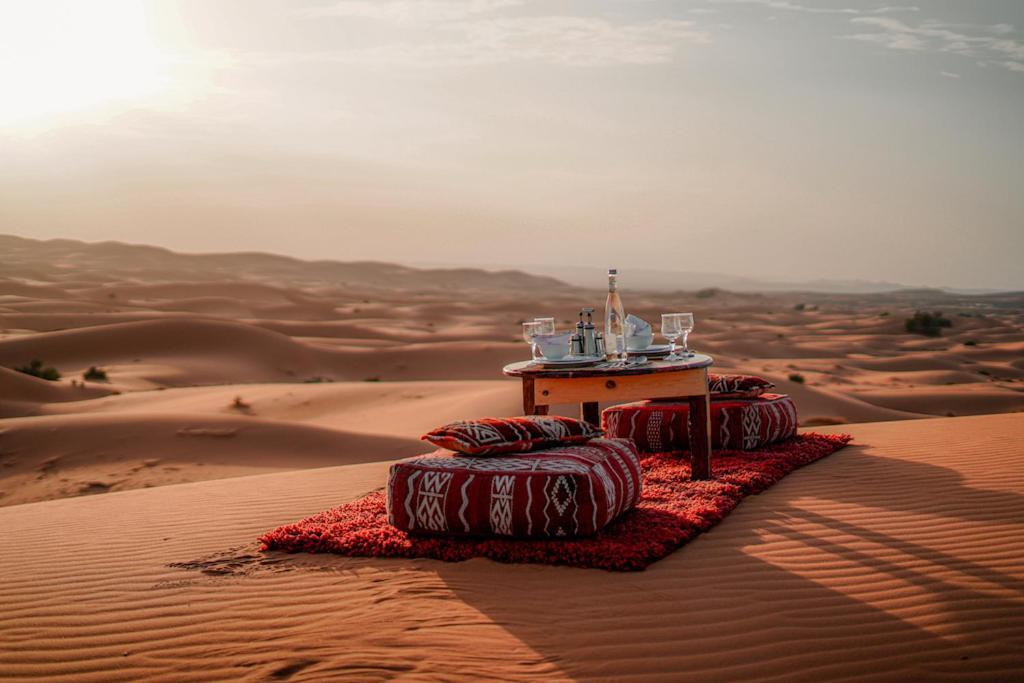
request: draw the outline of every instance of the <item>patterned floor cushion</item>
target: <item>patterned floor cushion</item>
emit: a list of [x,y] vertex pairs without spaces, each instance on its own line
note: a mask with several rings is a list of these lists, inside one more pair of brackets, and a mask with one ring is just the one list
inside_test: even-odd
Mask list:
[[[792,437],[796,432],[798,424],[795,405],[789,396],[777,394],[764,394],[757,398],[716,400],[711,403],[712,448],[749,450]],[[602,422],[607,438],[632,438],[641,452],[662,452],[689,449],[689,410],[687,402],[641,401],[607,408],[602,415]]]
[[761,395],[776,385],[770,381],[754,375],[724,374],[708,373],[708,380],[709,391],[713,398],[754,398]]
[[483,458],[463,455],[441,450],[429,455],[406,459],[391,465],[387,488],[387,508],[391,524],[403,531],[440,534],[528,537],[562,537],[591,535],[633,507],[641,493],[641,474],[637,450],[629,439],[599,439],[585,443],[523,453]]
[[603,434],[598,428],[582,420],[559,416],[525,416],[501,418],[483,418],[453,422],[435,429],[420,437],[438,447],[469,455],[492,455],[508,453],[517,453],[575,443],[584,443]]

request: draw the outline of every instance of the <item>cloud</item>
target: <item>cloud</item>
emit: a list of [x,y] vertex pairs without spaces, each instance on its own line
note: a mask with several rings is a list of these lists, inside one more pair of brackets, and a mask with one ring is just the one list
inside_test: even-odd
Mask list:
[[919,12],[920,10],[919,6],[900,5],[896,6],[883,6],[870,11],[869,14],[885,14],[890,13],[913,12]]
[[223,66],[276,66],[307,63],[329,63],[420,68],[467,67],[515,63],[544,63],[569,67],[595,67],[621,65],[648,65],[672,62],[681,45],[708,43],[712,39],[709,34],[696,28],[693,22],[667,19],[628,23],[618,23],[597,17],[551,16],[481,18],[458,21],[445,21],[429,26],[409,39],[365,47],[320,51],[224,53],[211,53],[206,61]]
[[693,28],[692,22],[664,20],[627,24],[615,24],[602,18],[550,16],[482,20],[446,25],[459,37],[443,42],[391,44],[349,54],[359,61],[421,67],[470,66],[519,62],[537,62],[578,67],[657,64],[673,61],[678,44],[709,42],[710,36]]
[[362,18],[392,21],[402,23],[455,21],[511,7],[523,5],[526,0],[339,0],[331,5],[321,7],[304,9],[300,13],[308,16]]
[[886,48],[905,51],[953,54],[973,59],[982,65],[992,65],[1018,72],[1024,71],[1024,42],[1009,36],[1017,32],[1011,24],[976,25],[970,24],[950,24],[929,20],[913,26],[894,18],[877,16],[852,18],[850,22],[873,30],[869,32],[840,36],[842,38],[881,45]]
[[758,5],[777,10],[818,14],[838,14],[855,15],[866,14],[882,14],[920,11],[919,7],[911,5],[896,5],[884,6],[868,10],[846,7],[847,8],[827,7],[802,4],[788,0],[710,0],[718,4],[733,4]]
[[[508,16],[501,10],[529,4],[528,0],[339,0],[331,5],[301,12],[305,16],[318,18],[365,19],[402,25],[406,30],[399,41],[327,52],[296,54],[291,61],[324,61],[419,67],[472,66],[520,62],[535,62],[577,67],[660,64],[672,61],[680,44],[711,42],[710,33],[697,29],[693,21],[663,19],[633,22],[614,21],[596,16]],[[289,61],[289,55],[250,55],[249,62]],[[543,4],[533,3],[532,8],[544,8]]]
[[711,0],[718,4],[737,4],[758,5],[778,10],[822,14],[859,14],[860,10],[849,8],[829,8],[805,5],[800,4],[786,0]]

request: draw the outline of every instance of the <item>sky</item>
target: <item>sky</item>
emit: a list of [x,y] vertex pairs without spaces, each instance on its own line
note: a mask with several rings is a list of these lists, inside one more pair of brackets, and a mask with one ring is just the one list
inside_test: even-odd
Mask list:
[[855,279],[970,288],[1024,289],[1024,1],[874,0],[326,0],[319,2],[252,0],[32,0],[0,0],[0,234],[155,244],[187,252],[268,251],[307,258],[454,265],[564,265],[711,272],[778,280]]

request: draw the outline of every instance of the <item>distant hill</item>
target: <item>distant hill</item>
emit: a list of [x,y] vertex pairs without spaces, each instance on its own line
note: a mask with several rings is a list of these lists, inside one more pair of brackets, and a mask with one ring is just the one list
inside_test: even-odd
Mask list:
[[[814,279],[806,281],[734,276],[719,273],[671,271],[642,268],[620,268],[620,281],[625,287],[655,291],[695,291],[703,289],[714,288],[738,292],[810,292],[844,294],[870,294],[903,291],[920,291],[924,288],[886,281]],[[521,266],[524,270],[543,275],[557,274],[558,278],[572,285],[594,288],[604,286],[605,271],[601,268],[570,266],[563,267]],[[957,294],[990,294],[998,290],[969,290],[935,286],[934,290]]]
[[448,290],[469,288],[487,290],[540,290],[564,289],[569,286],[554,277],[530,274],[517,270],[488,270],[476,268],[417,268],[382,262],[307,261],[285,256],[255,252],[200,254],[178,253],[165,248],[116,242],[92,243],[63,239],[41,241],[9,235],[0,235],[0,276],[45,283],[87,278],[90,272],[108,278],[203,282],[233,279],[248,281],[276,279],[296,285],[321,285],[366,288]]

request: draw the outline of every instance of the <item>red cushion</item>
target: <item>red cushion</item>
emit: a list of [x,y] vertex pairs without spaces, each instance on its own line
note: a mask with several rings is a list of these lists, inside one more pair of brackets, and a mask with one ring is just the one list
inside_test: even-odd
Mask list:
[[712,395],[712,400],[717,400],[723,398],[753,398],[759,396],[769,389],[775,387],[774,383],[757,376],[733,374],[720,374],[708,373],[708,380],[709,390]]
[[455,422],[436,428],[421,438],[438,447],[469,455],[489,455],[524,452],[546,447],[585,442],[602,435],[600,430],[586,422],[572,418],[557,416],[526,416],[503,418],[485,418]]
[[[798,424],[796,407],[788,395],[764,394],[757,398],[712,401],[711,406],[712,448],[717,449],[749,450],[792,437],[796,432]],[[602,421],[607,437],[633,438],[641,452],[661,452],[689,449],[689,406],[686,402],[640,401],[611,407],[602,412]]]
[[390,523],[402,531],[441,534],[513,536],[518,537],[567,537],[593,534],[633,506],[640,497],[642,483],[639,459],[634,443],[626,439],[595,439],[587,443],[494,458],[468,457],[444,451],[400,461],[391,466],[387,488],[387,506]]

